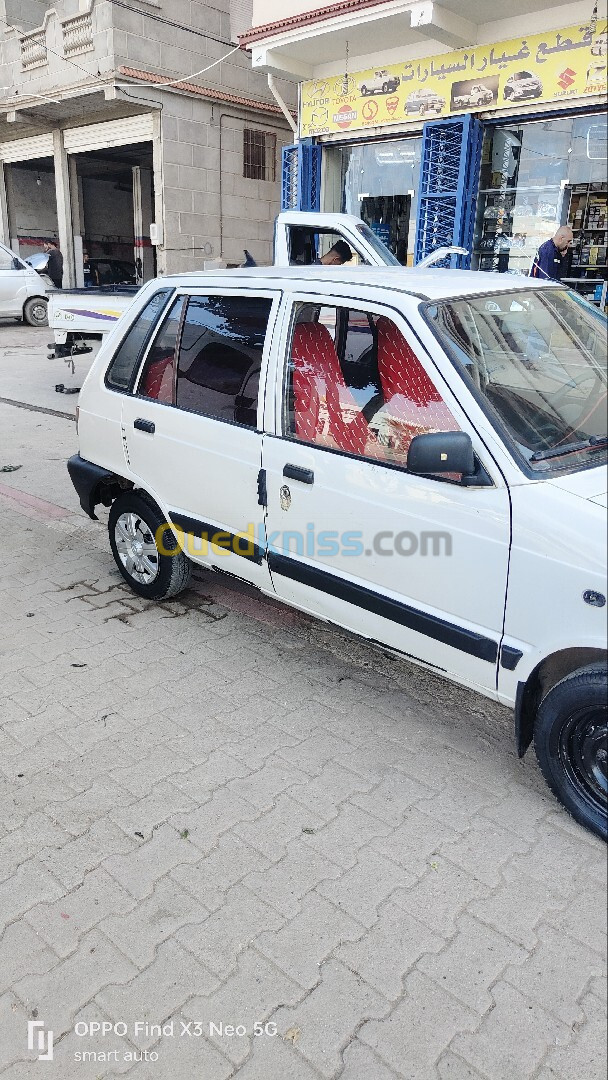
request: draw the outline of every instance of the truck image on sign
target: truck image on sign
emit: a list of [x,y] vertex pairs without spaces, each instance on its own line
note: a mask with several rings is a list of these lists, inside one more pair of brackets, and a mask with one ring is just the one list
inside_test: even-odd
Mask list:
[[453,108],[476,107],[483,106],[491,104],[494,99],[494,92],[483,84],[474,84],[467,93],[462,93],[453,97]]
[[374,72],[373,77],[367,79],[363,81],[360,88],[362,96],[378,93],[387,94],[392,93],[397,89],[400,84],[400,77],[390,73],[385,69],[379,69]]

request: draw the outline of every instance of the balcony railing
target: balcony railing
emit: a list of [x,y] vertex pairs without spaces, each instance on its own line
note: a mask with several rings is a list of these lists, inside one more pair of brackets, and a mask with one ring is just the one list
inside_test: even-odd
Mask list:
[[93,40],[92,20],[90,13],[85,13],[65,21],[62,25],[64,54],[68,56],[94,49]]
[[37,30],[21,38],[21,65],[23,70],[27,70],[47,64],[48,58],[46,43],[46,35],[45,28],[41,30]]

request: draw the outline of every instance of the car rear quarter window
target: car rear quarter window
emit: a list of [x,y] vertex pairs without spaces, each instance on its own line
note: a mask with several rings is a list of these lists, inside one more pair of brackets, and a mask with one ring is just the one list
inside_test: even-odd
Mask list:
[[125,392],[131,389],[143,354],[166,303],[173,291],[172,289],[162,289],[154,294],[136,318],[114,355],[107,371],[105,381],[108,387]]
[[168,404],[174,403],[174,373],[179,332],[184,304],[187,299],[181,295],[173,303],[156,336],[148,352],[142,373],[139,379],[137,394]]
[[262,355],[272,303],[271,299],[246,295],[238,296],[191,296],[184,321],[178,363],[177,406],[210,417],[255,428],[257,424],[257,402]]

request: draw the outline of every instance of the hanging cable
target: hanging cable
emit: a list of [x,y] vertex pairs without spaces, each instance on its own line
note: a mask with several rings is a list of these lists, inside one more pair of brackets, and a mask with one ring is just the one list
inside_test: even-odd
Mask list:
[[[223,62],[236,51],[241,50],[238,44],[227,53],[204,68],[197,72],[180,76],[172,80],[163,81],[162,83],[154,82],[147,83],[138,81],[127,83],[116,83],[116,87],[133,87],[134,85],[140,87],[151,87],[158,88],[159,86],[168,87],[193,79],[205,73]],[[164,79],[163,75],[158,77]]]

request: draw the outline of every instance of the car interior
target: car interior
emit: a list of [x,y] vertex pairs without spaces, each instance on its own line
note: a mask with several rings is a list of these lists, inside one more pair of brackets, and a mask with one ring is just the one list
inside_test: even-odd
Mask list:
[[293,327],[285,397],[284,431],[296,438],[346,452],[405,465],[409,446],[415,435],[431,431],[458,431],[458,426],[435,386],[396,324],[388,318],[346,308],[332,308],[300,303],[296,309]]

